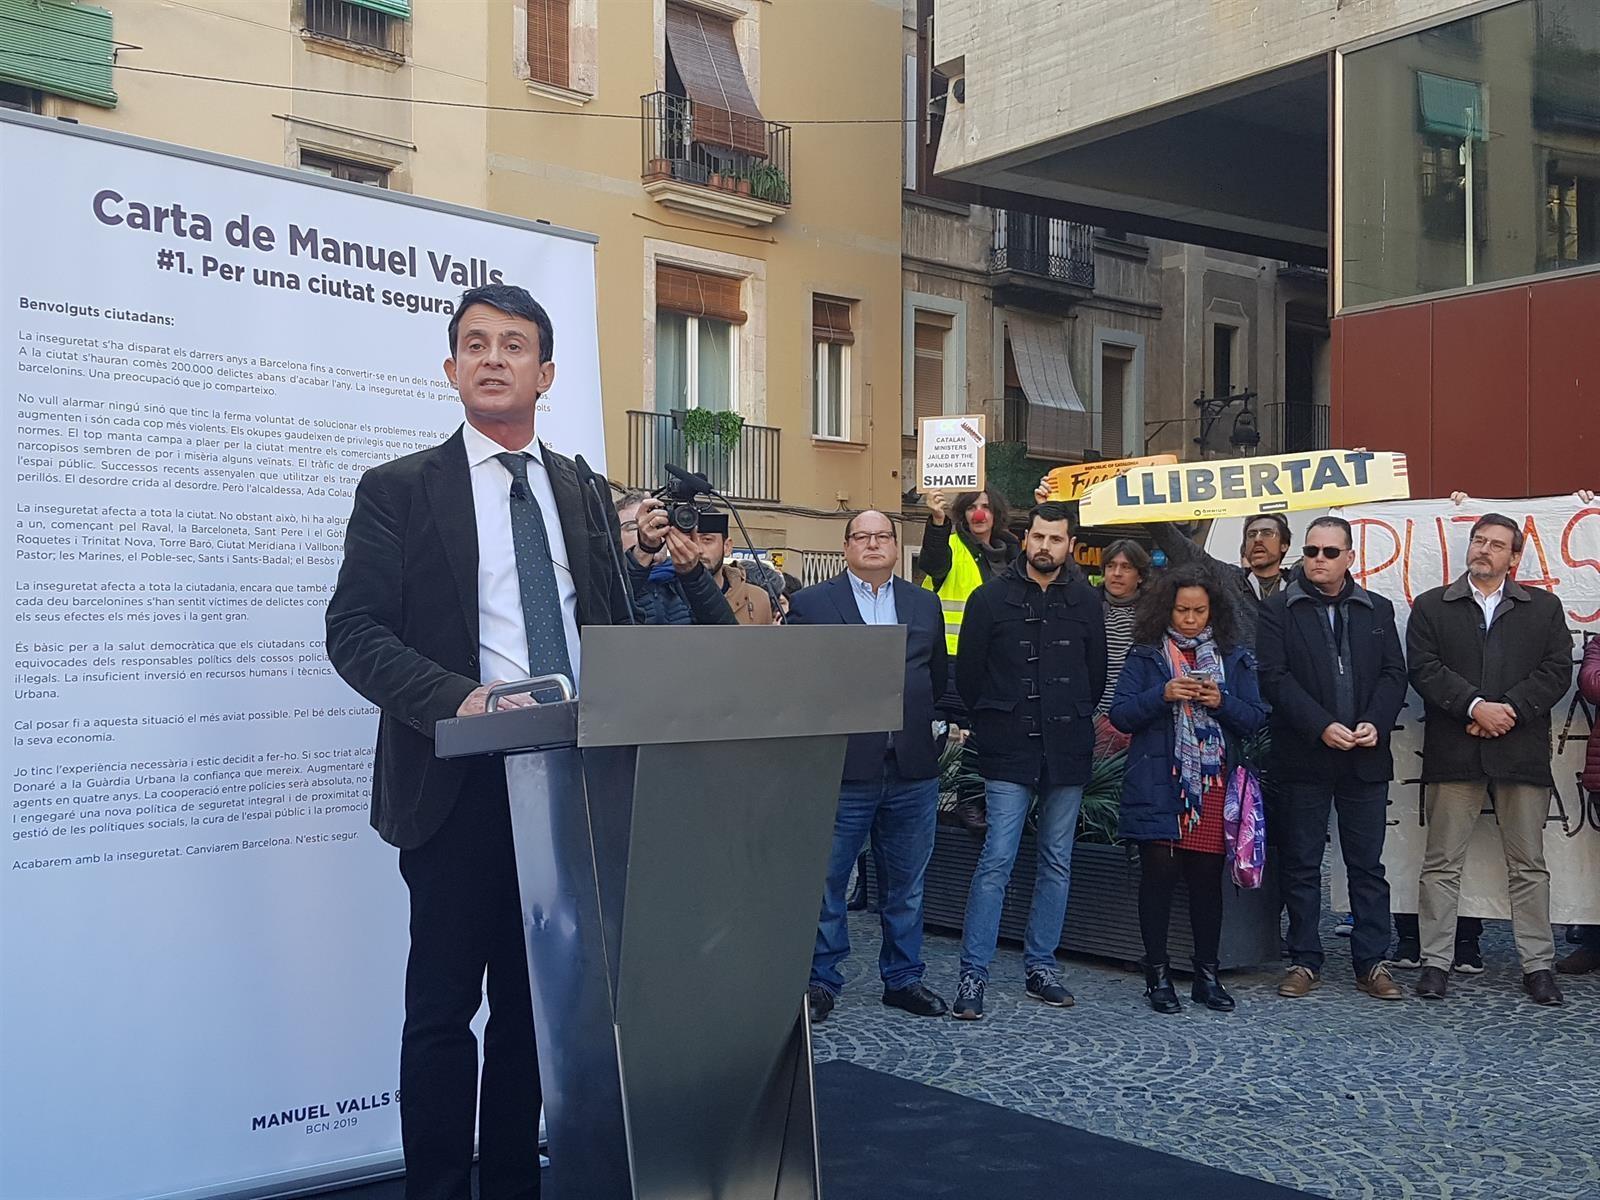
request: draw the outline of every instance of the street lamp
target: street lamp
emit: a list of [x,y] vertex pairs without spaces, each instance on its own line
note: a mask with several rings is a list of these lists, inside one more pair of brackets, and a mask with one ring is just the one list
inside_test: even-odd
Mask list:
[[1244,454],[1252,453],[1260,444],[1261,437],[1253,405],[1256,397],[1253,391],[1216,397],[1198,396],[1194,403],[1200,411],[1200,431],[1195,441],[1201,452],[1205,453],[1215,426],[1237,402],[1241,407],[1235,415],[1229,435],[1229,445],[1237,452]]

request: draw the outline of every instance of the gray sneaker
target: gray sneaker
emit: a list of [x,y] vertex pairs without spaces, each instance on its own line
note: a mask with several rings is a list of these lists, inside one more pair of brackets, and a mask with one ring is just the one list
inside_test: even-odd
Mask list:
[[1056,971],[1047,969],[1036,969],[1028,973],[1025,986],[1026,995],[1045,1004],[1055,1007],[1072,1007],[1076,1000],[1062,983],[1059,975]]
[[982,1020],[985,986],[985,981],[975,973],[963,972],[960,977],[951,1014],[957,1020]]

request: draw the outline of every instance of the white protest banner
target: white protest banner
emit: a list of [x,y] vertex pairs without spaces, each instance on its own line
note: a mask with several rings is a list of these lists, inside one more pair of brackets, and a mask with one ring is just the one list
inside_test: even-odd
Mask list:
[[923,418],[919,423],[919,445],[918,452],[919,474],[918,490],[922,492],[945,491],[978,491],[984,487],[984,457],[986,418],[981,414]]
[[8,315],[0,371],[0,436],[12,455],[0,483],[6,530],[4,723],[7,826],[0,899],[0,1195],[31,1200],[99,1200],[280,1192],[398,1165],[397,1094],[408,906],[394,851],[367,826],[376,716],[328,667],[323,618],[357,478],[366,467],[438,442],[461,422],[461,404],[442,376],[447,321],[465,286],[487,279],[523,284],[544,301],[554,322],[558,378],[538,427],[559,449],[602,462],[593,244],[544,227],[37,119],[0,117],[1,304]]
[[[1600,507],[1572,495],[1518,500],[1470,499],[1458,507],[1446,499],[1358,505],[1331,511],[1352,523],[1356,555],[1353,573],[1361,585],[1392,600],[1403,640],[1412,602],[1424,591],[1450,583],[1464,571],[1470,527],[1484,513],[1499,512],[1513,519],[1524,531],[1526,546],[1515,577],[1525,586],[1551,591],[1562,600],[1573,635],[1574,663],[1580,659],[1587,638],[1600,635]],[[1597,712],[1577,695],[1575,686],[1552,713],[1554,787],[1546,827],[1546,854],[1552,877],[1552,919],[1557,922],[1600,923],[1600,807],[1587,799],[1578,784],[1588,736]],[[1417,884],[1425,841],[1421,776],[1422,714],[1420,699],[1411,691],[1392,738],[1397,777],[1391,787],[1385,858],[1394,912],[1417,912]],[[1492,813],[1481,815],[1464,870],[1460,909],[1462,915],[1509,918],[1504,859]],[[1239,539],[1237,523],[1219,523],[1211,529],[1208,547],[1217,558],[1237,562]],[[1342,863],[1335,854],[1334,904],[1348,906]],[[1316,514],[1305,513],[1294,523],[1303,528]]]
[[1329,450],[1268,457],[1138,467],[1090,488],[1079,505],[1084,525],[1111,525],[1157,521],[1188,521],[1261,512],[1280,512],[1409,497],[1409,486],[1405,455],[1394,452]]
[[1050,487],[1050,500],[1071,501],[1080,499],[1089,488],[1141,466],[1161,466],[1175,464],[1178,460],[1172,453],[1147,456],[1089,462],[1052,469],[1046,476]]

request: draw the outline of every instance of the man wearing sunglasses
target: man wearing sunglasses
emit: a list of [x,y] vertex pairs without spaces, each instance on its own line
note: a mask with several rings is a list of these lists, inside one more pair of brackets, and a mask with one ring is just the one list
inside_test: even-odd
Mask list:
[[1330,810],[1336,810],[1354,920],[1351,949],[1357,989],[1377,999],[1398,1000],[1405,995],[1383,965],[1389,945],[1390,897],[1383,863],[1388,785],[1394,774],[1388,737],[1407,695],[1406,669],[1391,602],[1358,586],[1350,573],[1354,557],[1350,524],[1342,518],[1324,516],[1313,521],[1306,532],[1300,574],[1262,607],[1256,643],[1262,693],[1271,704],[1272,778],[1277,786],[1274,807],[1281,891],[1289,914],[1288,946],[1292,963],[1278,987],[1282,997],[1303,998],[1319,985],[1324,956],[1319,934],[1322,882],[1321,866]]

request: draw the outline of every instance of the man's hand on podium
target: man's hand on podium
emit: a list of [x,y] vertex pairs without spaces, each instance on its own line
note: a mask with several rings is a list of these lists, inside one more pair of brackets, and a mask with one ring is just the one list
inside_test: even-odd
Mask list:
[[[484,714],[487,710],[487,700],[490,690],[506,681],[494,680],[475,689],[466,697],[458,708],[457,715],[461,717]],[[537,702],[529,693],[515,693],[500,696],[497,705],[499,709],[534,706]]]

